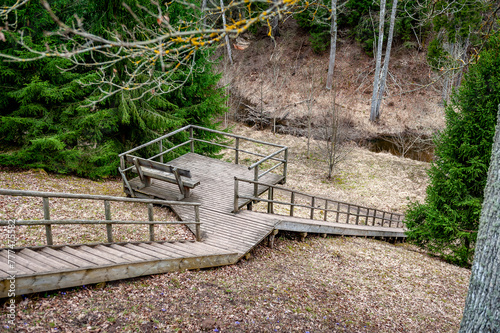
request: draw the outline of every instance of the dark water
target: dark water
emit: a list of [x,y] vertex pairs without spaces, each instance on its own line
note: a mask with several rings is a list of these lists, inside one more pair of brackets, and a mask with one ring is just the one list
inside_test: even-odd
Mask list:
[[418,137],[412,136],[406,137],[385,135],[376,138],[363,140],[359,144],[366,147],[371,151],[376,152],[387,152],[397,156],[403,156],[415,160],[427,162],[431,162],[434,157],[434,146],[429,138],[424,136]]

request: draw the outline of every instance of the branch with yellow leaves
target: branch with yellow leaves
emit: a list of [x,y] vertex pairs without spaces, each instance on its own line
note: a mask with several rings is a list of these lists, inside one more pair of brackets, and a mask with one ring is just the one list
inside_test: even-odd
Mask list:
[[[184,20],[172,23],[169,17],[169,8],[174,2],[162,4],[152,0],[149,8],[140,4],[136,5],[140,12],[136,12],[125,3],[123,5],[135,22],[133,28],[110,32],[107,36],[96,35],[86,30],[84,22],[78,17],[70,24],[63,22],[52,9],[47,0],[42,0],[42,4],[58,27],[56,31],[46,32],[46,36],[54,36],[64,42],[53,45],[45,44],[45,49],[28,45],[23,35],[19,34],[18,43],[31,54],[27,57],[21,57],[14,54],[0,53],[0,57],[7,61],[25,62],[38,60],[49,57],[65,58],[76,66],[96,67],[99,80],[84,85],[95,85],[101,93],[101,97],[90,104],[96,104],[122,90],[138,90],[142,92],[139,97],[170,92],[182,86],[192,72],[195,64],[196,51],[220,45],[228,35],[233,39],[257,22],[268,23],[272,17],[285,15],[315,5],[315,1],[287,0],[252,0],[232,1],[221,8],[220,3],[212,0],[203,9],[193,3],[180,0],[175,2],[191,9],[191,20]],[[252,4],[267,3],[267,9],[260,11],[253,9]],[[235,18],[232,14],[242,8],[246,9],[246,13]],[[223,25],[219,19],[224,11],[229,21]],[[146,24],[145,17],[154,19],[155,24]],[[185,76],[175,74],[180,68],[184,71]],[[19,1],[20,6],[28,1]]]

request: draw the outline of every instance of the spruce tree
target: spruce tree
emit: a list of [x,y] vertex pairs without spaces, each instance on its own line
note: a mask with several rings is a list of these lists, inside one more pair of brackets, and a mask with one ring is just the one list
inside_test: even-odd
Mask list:
[[459,89],[453,96],[451,102],[446,108],[446,128],[435,138],[436,150],[436,159],[429,170],[430,184],[427,189],[427,197],[424,204],[413,203],[407,213],[406,220],[409,240],[457,264],[467,266],[471,264],[476,241],[484,189],[486,182],[497,115],[497,107],[500,101],[500,39],[498,35],[491,37],[476,64],[472,65]]
[[[0,62],[0,84],[8,89],[0,89],[0,165],[16,166],[26,168],[43,168],[51,172],[70,173],[95,178],[117,175],[118,153],[151,140],[174,129],[190,123],[211,127],[213,117],[225,112],[223,90],[215,87],[220,77],[213,72],[208,58],[212,57],[212,50],[196,51],[196,63],[193,68],[185,69],[180,68],[176,73],[176,81],[185,82],[183,87],[168,94],[158,94],[152,89],[122,90],[108,98],[103,99],[103,93],[90,83],[98,81],[97,67],[87,66],[74,67],[68,60],[57,58],[46,58],[32,62]],[[133,29],[135,23],[119,0],[78,3],[63,0],[53,4],[52,8],[60,19],[71,24],[75,14],[80,17],[87,30],[104,36],[111,33],[125,33],[123,29]],[[44,50],[47,45],[59,45],[70,42],[46,36],[42,32],[56,29],[56,25],[38,3],[30,4],[19,12],[18,31],[6,33],[7,42],[0,42],[1,52],[10,52],[22,56],[28,52],[14,42],[20,31],[24,32],[26,42],[35,49]],[[193,14],[188,7],[173,4],[169,9],[172,22],[189,18]],[[134,64],[128,59],[104,70],[115,72],[115,80],[126,80],[126,67],[133,68]],[[89,62],[105,60],[100,54],[82,55],[81,62]],[[134,1],[126,1],[139,17],[144,12],[137,8]],[[156,19],[143,15],[144,24],[156,25]],[[179,135],[172,139],[172,145],[186,137]],[[141,1],[143,7],[152,6],[149,1]],[[89,106],[89,101],[102,101]],[[156,71],[162,70],[158,64]],[[143,151],[146,155],[152,152]]]

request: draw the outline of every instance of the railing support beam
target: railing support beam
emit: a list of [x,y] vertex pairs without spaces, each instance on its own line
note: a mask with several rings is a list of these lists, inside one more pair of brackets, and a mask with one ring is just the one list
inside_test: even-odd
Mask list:
[[[43,205],[44,219],[46,220],[50,220],[50,213],[49,198],[47,197],[43,197]],[[47,245],[53,245],[52,233],[52,229],[50,224],[49,224],[45,226],[46,232]]]

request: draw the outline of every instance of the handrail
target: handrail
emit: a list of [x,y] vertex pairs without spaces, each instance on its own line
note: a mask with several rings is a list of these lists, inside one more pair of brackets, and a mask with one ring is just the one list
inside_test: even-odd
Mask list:
[[162,136],[158,138],[148,142],[144,144],[127,151],[118,155],[120,157],[125,156],[123,155],[129,154],[136,151],[146,147],[150,145],[163,140],[169,137],[186,130],[190,128],[193,125],[188,125],[169,133]]
[[[336,222],[339,222],[339,215],[346,215],[345,223],[350,223],[350,216],[355,217],[355,224],[359,224],[360,217],[366,218],[365,224],[368,225],[368,219],[372,220],[372,226],[375,226],[375,221],[380,219],[380,226],[386,227],[385,222],[389,223],[388,227],[392,227],[392,223],[395,222],[398,228],[405,215],[348,203],[334,200],[320,196],[316,196],[284,187],[252,180],[234,177],[235,184],[234,187],[234,208],[233,212],[237,212],[240,208],[239,203],[239,199],[245,199],[251,202],[259,201],[268,203],[267,213],[273,213],[274,209],[273,204],[290,205],[290,216],[294,216],[294,207],[300,207],[310,209],[310,219],[314,219],[314,215],[315,211],[324,211],[323,220],[327,221],[327,213],[331,212],[336,214]],[[261,198],[255,195],[252,196],[239,194],[239,182],[245,182],[250,184],[254,184],[254,187],[263,186],[268,187],[268,199]],[[274,200],[274,190],[281,190],[291,193],[290,202]],[[303,204],[295,203],[295,196],[298,195],[311,198],[311,204]],[[318,200],[326,202],[324,207],[316,206]],[[329,204],[336,205],[336,209],[328,208]],[[341,206],[347,209],[344,212],[341,208]],[[250,204],[249,209],[252,209]]]
[[0,187],[0,195],[21,196],[25,196],[55,198],[80,199],[97,200],[116,201],[125,202],[148,203],[167,206],[174,205],[197,206],[201,206],[201,203],[193,202],[171,201],[156,199],[144,199],[136,198],[120,197],[101,195],[79,194],[70,193],[52,192],[30,191],[23,190],[1,189]]
[[[144,199],[120,197],[101,195],[77,194],[68,193],[46,192],[4,189],[0,189],[0,195],[35,197],[43,197],[43,204],[44,220],[22,220],[16,221],[15,225],[45,225],[46,229],[46,233],[47,245],[53,245],[51,225],[78,224],[106,224],[108,242],[113,243],[112,224],[144,224],[149,225],[150,241],[154,241],[154,224],[179,224],[183,225],[194,224],[196,240],[201,242],[201,234],[199,210],[201,203],[191,202],[172,201],[153,199]],[[104,202],[105,220],[51,220],[49,198],[81,199],[88,200],[100,200]],[[110,201],[121,202],[143,203],[148,205],[148,221],[133,221],[111,220]],[[195,213],[195,221],[154,221],[153,204],[169,206],[175,205],[188,206],[193,206]],[[0,226],[5,225],[10,225],[11,221],[0,220]]]
[[[158,138],[120,154],[120,170],[124,173],[132,169],[126,167],[127,163],[124,156],[156,143],[159,143],[159,153],[146,158],[152,160],[159,158],[162,164],[164,155],[190,143],[190,151],[194,153],[194,148],[195,142],[209,144],[235,151],[235,156],[234,163],[239,165],[239,154],[244,153],[260,157],[262,158],[247,168],[250,170],[254,169],[254,180],[258,180],[265,175],[282,165],[283,167],[282,183],[286,183],[286,178],[288,162],[288,147],[283,145],[258,140],[230,133],[220,131],[195,125],[188,125],[164,135]],[[209,141],[194,137],[193,133],[193,129],[203,131],[214,133],[235,139],[235,147],[221,143]],[[268,155],[250,151],[239,148],[240,140],[244,140],[255,143],[269,146],[279,148],[278,150]],[[163,140],[184,131],[189,131],[189,139],[183,142],[165,150],[163,148]],[[259,174],[259,166],[269,160],[280,162],[263,172]],[[283,153],[283,158],[276,156]]]
[[248,167],[248,170],[250,170],[258,166],[264,162],[279,154],[288,149],[288,147],[284,147],[279,150],[265,157],[259,161],[255,162],[255,163]]

